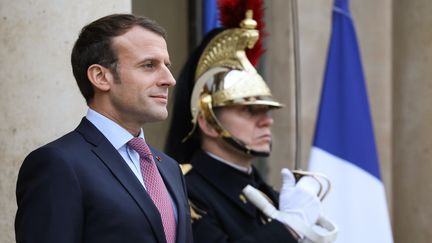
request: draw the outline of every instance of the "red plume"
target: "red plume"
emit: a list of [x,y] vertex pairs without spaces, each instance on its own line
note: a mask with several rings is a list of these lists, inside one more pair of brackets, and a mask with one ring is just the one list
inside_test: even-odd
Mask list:
[[264,31],[264,7],[263,0],[218,0],[218,3],[220,15],[220,22],[222,26],[228,28],[232,28],[239,27],[240,23],[245,17],[246,10],[251,9],[253,12],[253,18],[257,23],[257,29],[259,32],[259,38],[253,49],[246,49],[246,53],[251,63],[255,66],[257,65],[261,56],[265,51],[263,47],[263,37],[267,35]]

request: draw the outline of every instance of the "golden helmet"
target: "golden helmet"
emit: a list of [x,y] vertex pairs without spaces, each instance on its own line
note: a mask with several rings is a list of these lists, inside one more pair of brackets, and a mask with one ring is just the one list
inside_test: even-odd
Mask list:
[[199,60],[195,74],[195,84],[192,92],[191,101],[192,123],[195,124],[198,114],[201,113],[208,120],[214,121],[215,119],[212,109],[218,107],[233,105],[266,105],[275,108],[279,108],[283,105],[274,100],[270,90],[261,76],[256,70],[247,57],[245,52],[246,48],[253,48],[259,37],[259,33],[256,29],[256,22],[252,18],[252,10],[246,11],[246,17],[240,24],[239,28],[235,28],[227,29],[216,35],[205,48]]

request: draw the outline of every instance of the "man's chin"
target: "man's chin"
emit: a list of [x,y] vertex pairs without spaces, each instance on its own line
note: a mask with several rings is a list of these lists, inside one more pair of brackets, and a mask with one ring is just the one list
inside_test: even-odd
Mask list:
[[257,151],[257,152],[270,154],[271,150],[271,147],[269,146],[258,146],[252,149],[256,151]]
[[151,116],[148,116],[148,118],[149,118],[147,122],[156,122],[166,120],[168,116],[168,114],[167,110],[162,110],[154,112]]

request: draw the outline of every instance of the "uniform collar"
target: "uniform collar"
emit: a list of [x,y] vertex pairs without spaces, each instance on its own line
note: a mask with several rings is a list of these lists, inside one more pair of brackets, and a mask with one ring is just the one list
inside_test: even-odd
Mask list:
[[209,156],[220,162],[230,166],[240,171],[249,175],[252,174],[253,168],[252,170],[252,166],[248,166],[248,167],[241,166],[229,161],[222,158],[214,154],[207,151],[205,151]]
[[[222,163],[209,155],[203,151],[197,151],[192,158],[191,162],[194,170],[203,177],[202,178],[214,187],[221,193],[225,195],[234,203],[247,213],[254,217],[256,214],[256,207],[249,202],[243,194],[242,191],[245,186],[249,184],[266,193],[272,191],[264,182],[253,166],[252,167],[252,174],[247,174],[236,169],[224,163]],[[275,202],[277,201],[275,195],[267,195]]]

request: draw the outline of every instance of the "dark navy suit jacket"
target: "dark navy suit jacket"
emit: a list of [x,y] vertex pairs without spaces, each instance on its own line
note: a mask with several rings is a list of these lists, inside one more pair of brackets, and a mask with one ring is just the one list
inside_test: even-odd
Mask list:
[[[16,192],[18,208],[15,223],[16,242],[32,242],[43,243],[139,243],[165,242],[163,227],[158,211],[144,188],[118,152],[96,127],[84,118],[76,129],[68,134],[30,153],[24,161],[19,173]],[[178,213],[177,238],[177,243],[192,242],[192,237],[190,225],[190,213],[186,193],[185,183],[177,162],[159,151],[151,148],[159,170],[172,198],[176,204]]]

